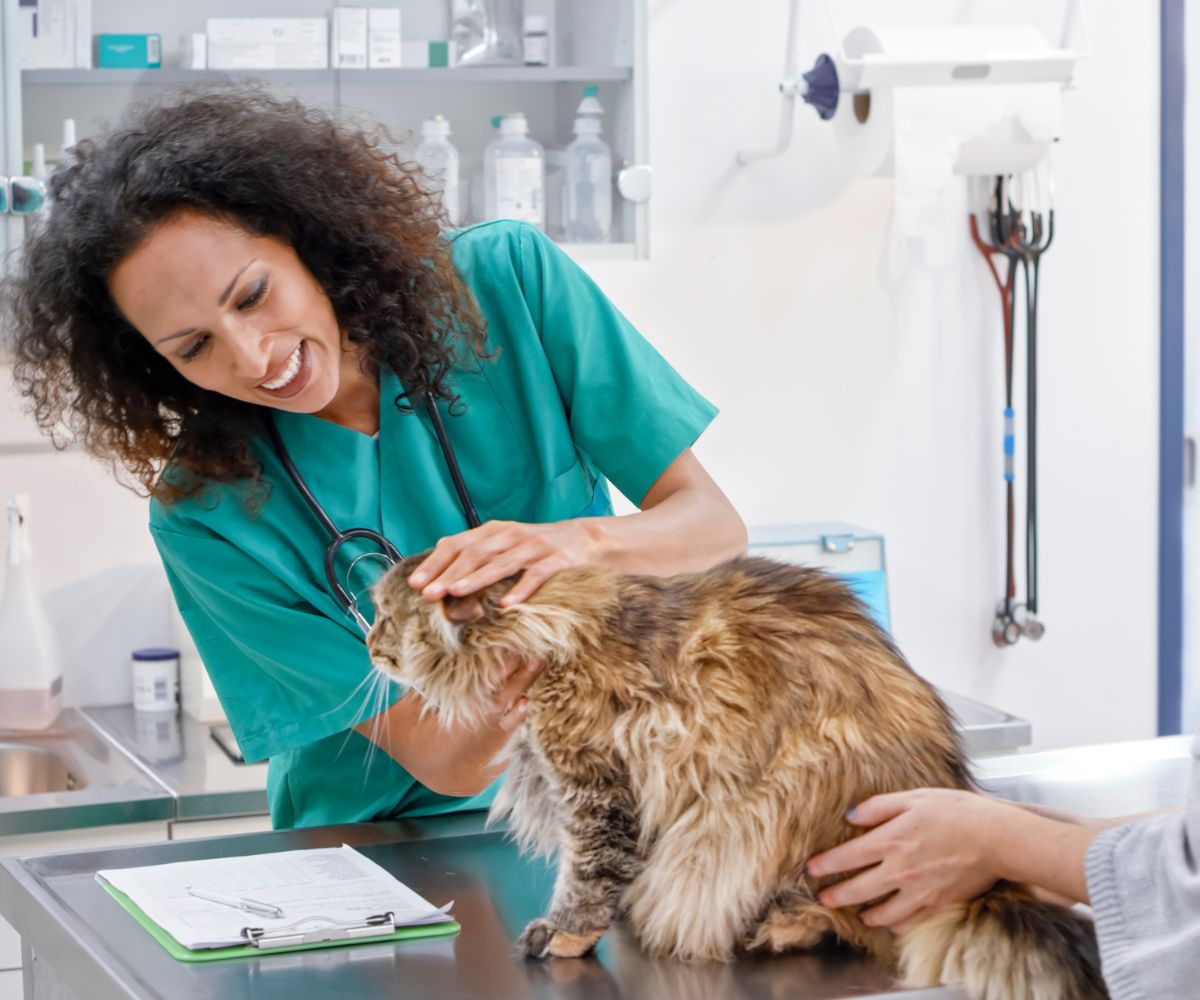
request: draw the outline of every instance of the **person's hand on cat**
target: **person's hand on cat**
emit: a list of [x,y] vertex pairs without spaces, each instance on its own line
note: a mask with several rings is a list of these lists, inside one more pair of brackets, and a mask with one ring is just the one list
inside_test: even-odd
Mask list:
[[989,839],[1002,827],[1006,814],[1017,807],[976,793],[945,789],[924,789],[870,797],[846,815],[849,823],[874,829],[810,859],[805,871],[818,877],[866,869],[818,894],[822,905],[837,908],[890,898],[860,913],[865,924],[899,930],[950,905],[970,899],[988,889],[999,878],[988,854]]
[[509,671],[503,683],[493,698],[489,710],[484,717],[485,726],[495,727],[508,734],[518,727],[524,720],[528,705],[525,693],[544,668],[545,662],[535,658],[527,660],[512,655],[507,664]]
[[521,577],[499,603],[506,607],[527,599],[551,576],[567,568],[586,564],[595,558],[595,544],[586,519],[541,524],[491,521],[476,528],[442,538],[409,579],[409,585],[420,590],[425,600],[436,601],[448,595],[463,596],[477,592],[492,584],[519,573]]

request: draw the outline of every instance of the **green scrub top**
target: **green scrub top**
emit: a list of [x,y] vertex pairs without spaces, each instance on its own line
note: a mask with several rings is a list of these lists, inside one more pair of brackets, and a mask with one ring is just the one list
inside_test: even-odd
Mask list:
[[[152,502],[149,524],[175,597],[247,761],[269,758],[268,797],[275,828],[419,816],[488,806],[495,787],[471,799],[432,793],[353,727],[393,703],[403,692],[395,684],[377,685],[361,632],[329,591],[322,566],[327,537],[264,436],[250,442],[268,490],[265,501],[247,506],[245,485],[210,483],[200,495],[169,505]],[[638,502],[677,456],[691,446],[716,413],[637,332],[579,267],[534,226],[502,220],[451,233],[453,260],[486,320],[490,361],[470,357],[450,377],[466,409],[439,407],[480,519],[544,522],[613,513],[605,479]],[[381,372],[380,431],[375,438],[307,414],[274,411],[277,425],[300,474],[340,530],[363,526],[381,532],[404,554],[420,552],[468,525],[424,406],[403,413],[394,403],[402,387],[392,371]],[[371,582],[359,573],[348,580],[357,592]]]

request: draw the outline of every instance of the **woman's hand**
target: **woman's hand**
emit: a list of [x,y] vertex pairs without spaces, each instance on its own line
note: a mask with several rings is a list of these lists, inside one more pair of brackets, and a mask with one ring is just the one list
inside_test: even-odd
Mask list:
[[584,518],[543,524],[491,521],[476,528],[442,538],[409,579],[410,586],[421,591],[425,600],[436,601],[448,595],[463,596],[477,592],[494,583],[519,573],[521,577],[500,602],[504,607],[527,599],[552,575],[565,569],[595,561],[598,551],[597,540],[589,525],[597,519]]
[[811,876],[822,876],[867,869],[820,892],[820,903],[833,908],[861,904],[890,897],[860,914],[865,924],[898,930],[952,904],[970,899],[989,888],[1001,876],[990,849],[995,837],[1004,837],[1015,816],[1026,815],[1018,807],[971,792],[942,789],[925,789],[872,797],[859,805],[846,817],[854,825],[877,828],[810,859],[806,869]]
[[513,656],[508,663],[509,673],[487,707],[480,724],[445,726],[436,712],[428,712],[423,698],[416,691],[410,691],[383,713],[355,726],[356,730],[381,747],[425,786],[440,794],[456,796],[472,796],[484,790],[503,770],[495,761],[512,733],[525,719],[527,711],[526,691],[544,668],[544,663],[536,659],[526,660]]

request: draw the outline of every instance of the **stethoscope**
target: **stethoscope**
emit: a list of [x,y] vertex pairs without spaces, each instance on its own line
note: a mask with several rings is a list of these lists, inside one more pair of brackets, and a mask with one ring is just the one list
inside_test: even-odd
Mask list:
[[[369,632],[371,625],[358,607],[358,599],[343,586],[337,575],[335,565],[342,546],[353,539],[363,539],[379,547],[380,552],[359,554],[354,563],[368,555],[382,559],[389,568],[403,559],[402,554],[384,535],[372,529],[360,527],[341,531],[322,507],[299,473],[283,441],[271,412],[266,409],[263,419],[272,444],[288,475],[330,539],[324,554],[324,572],[330,588],[338,602],[353,619],[365,635]],[[424,402],[469,527],[478,527],[481,523],[469,493],[432,392],[426,389],[423,394]]]
[[[1038,641],[1046,628],[1038,617],[1037,443],[1037,316],[1041,256],[1051,245],[1054,235],[1053,180],[1049,180],[1049,196],[1044,195],[1038,174],[1033,181],[1033,197],[1021,190],[1022,209],[1013,204],[1011,178],[996,176],[987,211],[990,242],[981,239],[974,211],[969,218],[971,236],[989,268],[1001,298],[1004,334],[1005,378],[1004,478],[1006,485],[1006,582],[1004,599],[999,603],[993,624],[993,639],[998,646],[1014,645],[1022,636]],[[1013,406],[1013,365],[1015,330],[1016,274],[1019,267],[1023,269],[1026,307],[1026,401],[1027,405],[1026,486],[1026,602],[1017,603],[1014,558],[1014,503],[1015,413]],[[1007,259],[1007,270],[1003,281],[992,259],[996,255]],[[1031,183],[1022,178],[1022,186]]]

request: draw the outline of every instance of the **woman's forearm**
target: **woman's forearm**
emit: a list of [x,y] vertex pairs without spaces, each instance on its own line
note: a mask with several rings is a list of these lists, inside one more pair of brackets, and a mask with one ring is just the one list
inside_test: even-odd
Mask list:
[[378,745],[424,786],[439,794],[463,797],[472,796],[484,790],[504,769],[494,761],[510,735],[498,726],[489,727],[482,731],[443,725],[436,712],[421,713],[425,701],[414,692],[410,692],[383,712],[353,728]]
[[[642,501],[643,510],[629,515],[581,519],[592,539],[597,560],[625,572],[664,576],[703,570],[744,553],[747,545],[746,528],[733,506],[691,454],[681,457],[655,485]],[[681,477],[677,482],[668,476],[676,472]]]
[[1013,808],[1003,823],[994,824],[990,829],[986,847],[988,862],[998,878],[1033,884],[1077,902],[1089,902],[1085,870],[1086,855],[1092,842],[1103,830],[1102,826],[1059,821],[1018,808]]

